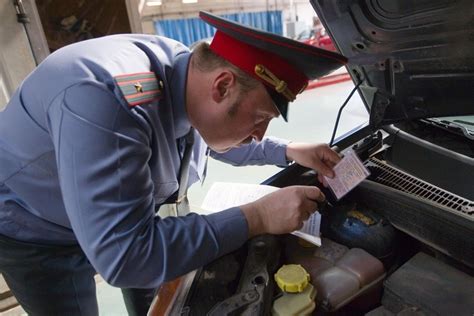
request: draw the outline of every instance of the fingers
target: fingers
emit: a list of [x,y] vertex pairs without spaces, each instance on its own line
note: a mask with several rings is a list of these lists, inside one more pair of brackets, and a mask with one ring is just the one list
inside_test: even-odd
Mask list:
[[329,160],[326,164],[332,169],[335,167],[340,160],[340,157],[338,162],[330,161]]
[[335,174],[331,167],[326,164],[325,163],[321,161],[321,162],[317,164],[319,165],[317,168],[320,174],[327,177],[332,178],[334,178]]
[[308,199],[314,202],[324,202],[326,199],[325,195],[316,187],[314,186],[305,186],[304,189],[304,193],[307,199]]
[[328,163],[331,168],[335,166],[341,159],[341,158],[337,152],[328,147],[326,147],[327,149],[325,152],[326,155],[325,159]]
[[335,175],[333,169],[336,164],[340,161],[339,155],[325,144],[322,144],[317,147],[317,155],[318,159],[316,159],[313,163],[314,168],[318,171],[318,173],[327,177],[333,178]]
[[323,184],[324,187],[328,187],[328,184],[324,176],[323,175],[318,173],[318,181],[322,184]]
[[333,169],[341,159],[339,155],[334,151],[328,147],[324,147],[324,153],[323,153],[321,161],[323,165],[321,171],[322,174],[328,177],[333,178],[335,175]]
[[247,219],[249,230],[251,236],[262,233],[280,234],[291,232],[302,227],[303,223],[318,209],[318,203],[322,203],[325,199],[324,195],[317,187],[307,186],[290,186],[274,192],[254,202],[241,206],[243,212]]

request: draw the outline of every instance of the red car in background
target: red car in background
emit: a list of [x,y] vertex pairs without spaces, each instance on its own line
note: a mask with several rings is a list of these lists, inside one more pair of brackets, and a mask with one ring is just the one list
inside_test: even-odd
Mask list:
[[[304,31],[299,34],[296,39],[301,42],[310,45],[330,51],[338,52],[333,42],[327,33],[324,28],[318,30],[318,29],[313,28]],[[339,83],[345,81],[351,80],[350,76],[344,66],[330,74],[315,80],[311,80],[307,88],[308,89],[316,88],[328,85]]]
[[331,39],[325,30],[320,30],[322,31],[317,32],[313,29],[309,29],[311,30],[306,30],[301,33],[297,36],[297,40],[307,44],[331,51],[337,51]]

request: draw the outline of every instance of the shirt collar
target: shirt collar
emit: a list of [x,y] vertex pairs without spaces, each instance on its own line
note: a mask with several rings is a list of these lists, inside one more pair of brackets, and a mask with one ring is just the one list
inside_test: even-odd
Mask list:
[[186,103],[186,96],[187,74],[191,53],[182,53],[176,57],[168,82],[170,82],[170,96],[173,115],[176,139],[182,137],[188,133],[191,127],[185,107]]

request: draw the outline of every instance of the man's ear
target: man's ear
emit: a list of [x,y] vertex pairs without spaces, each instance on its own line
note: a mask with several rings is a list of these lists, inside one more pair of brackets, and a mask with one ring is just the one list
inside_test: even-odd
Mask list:
[[235,76],[232,72],[227,70],[223,70],[216,76],[212,85],[212,93],[211,93],[213,100],[217,103],[222,102],[225,98],[229,97],[231,89],[235,86],[236,83]]

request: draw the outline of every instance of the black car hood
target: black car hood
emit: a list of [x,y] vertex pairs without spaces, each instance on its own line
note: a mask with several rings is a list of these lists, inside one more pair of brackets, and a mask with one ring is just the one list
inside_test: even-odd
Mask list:
[[474,0],[437,0],[311,0],[311,3],[339,51],[349,59],[348,69],[355,83],[363,81],[358,90],[370,112],[370,123],[374,127],[411,119],[446,116],[468,115],[474,113]]

